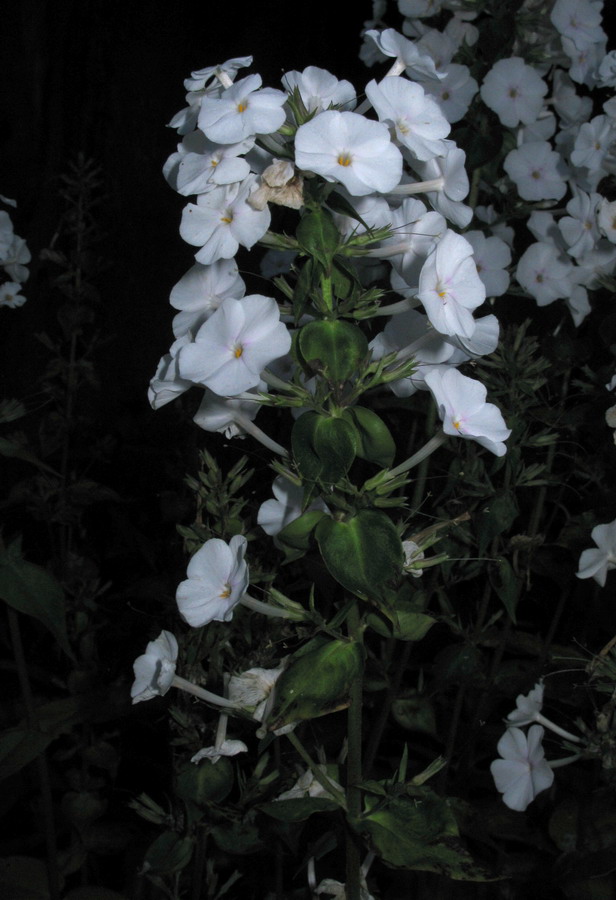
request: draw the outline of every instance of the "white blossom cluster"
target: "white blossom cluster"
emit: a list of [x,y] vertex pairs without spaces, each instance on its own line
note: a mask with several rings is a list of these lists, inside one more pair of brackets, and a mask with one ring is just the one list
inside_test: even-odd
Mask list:
[[[334,218],[342,237],[390,225],[392,235],[366,253],[368,258],[390,261],[392,290],[400,299],[378,311],[391,322],[371,344],[374,359],[394,350],[403,358],[417,358],[417,374],[391,385],[394,392],[403,397],[420,388],[433,391],[447,433],[475,440],[502,456],[509,431],[496,407],[485,403],[485,389],[454,370],[463,362],[495,350],[499,327],[494,315],[475,320],[473,313],[485,300],[487,289],[493,296],[507,289],[509,250],[503,240],[472,231],[467,239],[449,226],[467,227],[473,211],[463,202],[470,190],[462,152],[448,137],[451,126],[435,98],[417,79],[442,78],[430,53],[391,29],[369,35],[377,48],[394,60],[387,76],[366,86],[366,102],[357,109],[355,87],[316,67],[283,75],[282,90],[262,87],[260,75],[237,78],[239,70],[253,62],[249,56],[195,72],[185,81],[187,106],[171,122],[183,139],[164,167],[165,178],[181,195],[196,197],[184,208],[180,231],[185,240],[197,248],[195,264],[172,290],[174,344],[161,361],[150,387],[150,401],[156,409],[196,384],[206,389],[195,422],[206,430],[224,432],[228,437],[250,433],[276,452],[286,453],[252,423],[259,409],[257,392],[285,365],[292,338],[272,297],[249,294],[233,259],[240,246],[250,248],[267,236],[273,205],[302,209],[304,180],[316,175],[333,184],[364,222],[339,213]],[[299,95],[306,113],[303,122],[294,117],[291,100]]]
[[[425,90],[433,96],[450,123],[460,121],[476,94],[515,138],[515,146],[506,154],[503,164],[505,175],[494,185],[480,185],[491,193],[492,204],[475,212],[488,226],[494,222],[493,234],[511,245],[514,231],[502,225],[503,208],[512,188],[518,196],[517,215],[527,212],[527,227],[534,240],[517,260],[515,270],[516,281],[541,307],[563,298],[577,326],[590,311],[589,292],[598,287],[602,276],[611,275],[616,267],[616,203],[602,191],[605,177],[616,174],[616,98],[606,100],[599,115],[588,92],[588,88],[616,88],[616,52],[606,53],[607,38],[601,24],[604,0],[525,0],[517,15],[532,24],[518,39],[512,56],[495,61],[479,86],[471,76],[468,67],[456,61],[458,52],[476,43],[478,32],[472,22],[479,13],[460,9],[455,0],[398,0],[398,9],[406,18],[403,30],[413,41],[415,49],[431,56],[441,81],[426,71],[417,75]],[[442,32],[429,26],[424,19],[444,10],[452,15]],[[505,267],[512,259],[500,245],[496,255],[490,253],[493,265],[502,253]],[[365,47],[369,46],[373,32],[369,27],[365,34]],[[370,54],[364,49],[364,58],[370,63]]]
[[[31,259],[31,255],[25,240],[14,233],[12,219],[6,210],[0,209],[0,264],[5,278],[0,285],[0,307],[16,308],[26,303],[26,298],[21,292],[23,283],[27,281],[29,274],[27,266]],[[11,207],[17,206],[15,201],[0,195],[0,202]]]

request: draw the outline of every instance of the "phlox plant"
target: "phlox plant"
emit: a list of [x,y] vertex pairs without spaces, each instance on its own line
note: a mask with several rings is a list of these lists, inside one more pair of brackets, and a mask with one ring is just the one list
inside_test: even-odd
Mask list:
[[[616,109],[609,98],[595,116],[597,102],[613,85],[598,2],[539,2],[509,3],[402,0],[391,9],[376,2],[361,53],[376,75],[360,87],[315,67],[284,74],[278,87],[265,87],[246,56],[195,70],[185,82],[187,106],[171,120],[181,140],[163,167],[166,180],[188,202],[181,215],[180,235],[194,250],[195,263],[171,290],[174,341],[150,382],[149,399],[155,410],[179,399],[207,437],[200,473],[188,481],[196,502],[195,520],[181,529],[190,558],[176,594],[176,608],[135,662],[134,703],[182,692],[170,707],[174,737],[174,804],[168,813],[147,796],[133,805],[162,829],[145,854],[144,872],[167,896],[200,895],[207,855],[223,874],[230,855],[261,856],[258,885],[245,883],[249,867],[236,861],[229,885],[237,880],[242,896],[402,896],[411,887],[428,897],[442,880],[482,883],[482,892],[512,874],[491,853],[495,813],[482,831],[476,810],[487,803],[517,814],[555,789],[555,767],[610,764],[592,712],[566,729],[542,715],[542,675],[553,662],[551,646],[576,576],[568,559],[568,582],[558,571],[558,549],[582,549],[584,508],[562,518],[574,464],[558,441],[572,403],[572,386],[588,395],[613,359],[608,352],[572,379],[572,366],[559,357],[558,342],[601,314],[602,289],[611,285],[616,256],[610,188],[615,167]],[[535,634],[523,663],[514,654],[533,574],[555,581],[561,594],[543,638]],[[610,525],[592,530],[598,550],[584,550],[577,575],[604,584],[614,564]],[[259,472],[259,485],[239,499],[251,475],[230,448],[241,444]],[[522,692],[499,741],[499,711],[515,684]],[[545,346],[534,333],[533,311],[557,305],[536,329]],[[569,754],[541,746],[547,729]],[[527,321],[511,306],[523,302]]]

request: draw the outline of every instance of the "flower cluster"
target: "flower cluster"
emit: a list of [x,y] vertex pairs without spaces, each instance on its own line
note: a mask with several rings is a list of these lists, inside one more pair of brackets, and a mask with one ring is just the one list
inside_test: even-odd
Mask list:
[[[405,17],[404,29],[417,53],[425,54],[435,67],[413,72],[450,123],[458,122],[472,106],[475,115],[482,116],[482,105],[494,113],[512,138],[503,142],[501,153],[494,144],[494,157],[499,163],[491,183],[484,179],[481,186],[489,205],[475,211],[492,230],[489,240],[498,239],[497,254],[510,263],[502,239],[510,246],[513,232],[502,227],[514,211],[517,219],[526,213],[528,231],[534,239],[516,262],[515,275],[518,285],[542,306],[563,298],[577,326],[590,311],[589,292],[597,288],[601,279],[616,269],[616,222],[614,202],[603,186],[616,170],[616,99],[607,99],[598,115],[587,88],[614,88],[613,54],[606,54],[606,35],[601,26],[602,1],[555,0],[554,4],[523,4],[512,55],[497,60],[478,82],[459,59],[477,41],[477,30],[472,23],[479,13],[459,9],[459,4],[445,2],[437,6],[452,13],[443,31],[430,27],[424,20],[436,14],[435,3],[400,2],[400,10]],[[364,58],[370,62],[369,46],[376,41],[381,54],[392,55],[391,45],[383,38],[391,33],[366,30]]]
[[[27,265],[31,259],[31,255],[25,240],[14,233],[12,220],[7,210],[0,210],[0,265],[3,271],[4,278],[0,284],[0,307],[16,308],[26,303],[26,297],[21,294],[22,285],[26,282],[29,276]],[[16,202],[0,195],[0,201],[4,204],[12,207],[16,206]]]

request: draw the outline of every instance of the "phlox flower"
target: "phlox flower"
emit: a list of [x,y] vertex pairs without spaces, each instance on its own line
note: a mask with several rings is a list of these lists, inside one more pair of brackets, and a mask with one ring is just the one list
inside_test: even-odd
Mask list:
[[339,80],[332,74],[326,70],[313,66],[308,66],[303,72],[291,71],[284,74],[282,78],[282,83],[285,89],[291,94],[296,87],[308,112],[319,112],[334,106],[343,106],[347,109],[353,109],[356,104],[356,91],[352,84],[345,80]]
[[366,87],[366,94],[381,121],[393,126],[398,141],[418,159],[424,161],[443,154],[444,148],[442,141],[449,134],[450,126],[434,99],[426,95],[421,85],[409,81],[401,77],[392,76],[384,78],[379,84],[373,80]]
[[175,674],[178,652],[178,644],[174,635],[167,631],[163,630],[157,639],[148,643],[144,654],[136,659],[133,666],[135,679],[131,688],[131,696],[133,704],[151,699],[156,696],[163,696],[171,687]]
[[249,175],[242,183],[218,187],[208,193],[199,195],[196,205],[191,203],[184,209],[180,226],[180,234],[187,243],[201,248],[195,255],[196,260],[206,266],[220,259],[229,259],[235,255],[240,245],[250,249],[266,232],[272,219],[267,205],[263,210],[255,210],[247,201],[252,191],[257,188],[257,180],[255,175]]
[[377,191],[384,193],[390,191],[399,183],[402,172],[402,155],[391,141],[389,131],[385,124],[368,120],[356,113],[328,110],[317,115],[297,130],[295,141],[295,157],[297,167],[320,175],[328,181],[342,183],[352,196],[361,196]]
[[271,362],[287,353],[291,345],[291,337],[284,323],[280,322],[279,311],[275,300],[261,295],[251,295],[240,300],[229,298],[205,321],[197,333],[194,342],[182,348],[179,355],[179,376],[208,387],[220,396],[234,396],[257,386],[263,369]]
[[420,274],[418,296],[423,305],[434,328],[445,335],[457,335],[470,339],[476,327],[471,310],[479,306],[485,301],[486,293],[484,285],[479,277],[473,258],[472,245],[462,236],[448,229],[427,257]]
[[21,284],[14,282],[5,282],[0,287],[0,307],[5,306],[9,308],[17,308],[21,306],[26,302],[26,298],[20,292],[22,288]]
[[542,708],[544,691],[543,682],[539,681],[527,695],[518,695],[516,699],[516,709],[507,716],[507,723],[518,727],[525,726],[532,723],[535,719],[536,714],[540,713]]
[[390,214],[390,220],[393,232],[392,236],[381,242],[381,247],[369,251],[370,256],[389,259],[394,268],[409,286],[416,286],[425,260],[437,241],[448,229],[445,220],[439,213],[432,211],[428,212],[425,205],[417,198],[406,198],[400,207]]
[[[464,228],[470,223],[473,214],[471,208],[461,202],[468,195],[470,187],[465,167],[466,159],[465,152],[451,141],[445,140],[443,154],[425,162],[413,161],[412,166],[425,184],[423,192],[433,208],[459,227]],[[402,184],[400,191],[404,188]]]
[[[292,788],[280,794],[274,801],[281,801],[311,797],[332,798],[331,793],[327,791],[315,777],[313,772],[308,769],[302,773]],[[332,783],[334,787],[339,789],[342,794],[344,790],[341,785],[331,778],[327,771],[327,767],[324,763],[317,766],[321,771]]]
[[520,258],[516,272],[516,281],[532,295],[539,306],[548,305],[558,298],[567,297],[571,289],[574,272],[572,264],[562,256],[557,247],[543,242],[530,245]]
[[[302,514],[303,508],[304,488],[294,484],[282,476],[277,476],[271,488],[275,498],[263,502],[258,510],[257,521],[266,534],[273,536],[277,535],[280,531]],[[307,510],[319,509],[327,513],[327,505],[319,498],[311,503]]]
[[250,167],[246,160],[238,157],[250,150],[254,144],[254,139],[249,139],[235,144],[223,145],[212,143],[199,130],[185,136],[182,143],[178,145],[178,150],[168,158],[163,168],[163,174],[170,186],[183,196],[196,195],[209,192],[218,186],[240,182],[250,174]]
[[523,199],[531,201],[551,199],[561,199],[567,191],[567,186],[564,179],[567,173],[559,153],[553,150],[547,141],[533,141],[524,144],[520,147],[510,151],[503,163],[503,167],[511,179],[515,183],[519,194]]
[[578,572],[576,574],[579,579],[593,578],[601,587],[605,586],[608,571],[616,568],[616,520],[610,523],[594,526],[590,536],[597,546],[591,549],[584,550],[580,556]]
[[502,758],[491,763],[490,768],[497,790],[503,794],[503,802],[511,809],[523,812],[539,793],[551,787],[554,779],[554,774],[544,757],[542,742],[544,730],[540,725],[532,725],[527,737],[521,729],[513,727],[508,729],[498,742],[497,751]]
[[393,29],[386,29],[380,32],[376,30],[369,30],[365,32],[365,37],[374,41],[379,50],[386,56],[396,58],[395,74],[401,74],[405,72],[411,77],[439,77],[434,61],[430,54],[421,50],[417,45],[400,34]]
[[497,318],[493,315],[486,315],[475,320],[475,329],[471,338],[464,338],[457,336],[446,336],[445,340],[455,348],[447,363],[452,366],[458,366],[465,362],[479,358],[493,353],[498,345],[500,326]]
[[468,66],[452,63],[447,68],[444,79],[438,81],[430,79],[423,83],[424,90],[434,97],[447,121],[451,124],[455,123],[464,118],[474,97],[479,89],[478,82],[471,76]]
[[510,279],[506,268],[511,262],[511,251],[508,245],[500,238],[494,235],[487,238],[481,231],[465,232],[464,237],[472,246],[474,259],[478,274],[485,286],[487,296],[501,296],[508,290]]
[[259,134],[269,134],[278,130],[285,121],[286,115],[283,106],[287,98],[283,92],[270,88],[261,89],[262,79],[258,74],[254,74],[234,83],[223,91],[219,98],[206,96],[202,99],[198,120],[198,127],[211,141],[223,144],[234,144]]
[[579,51],[583,51],[593,44],[601,42],[605,35],[601,26],[601,15],[600,4],[593,3],[592,0],[555,0],[550,16],[552,23],[562,37],[571,40]]
[[494,404],[486,403],[487,389],[480,382],[463,375],[455,368],[445,369],[438,367],[425,375],[425,382],[435,398],[445,434],[474,440],[497,456],[502,456],[507,452],[504,442],[512,432],[506,425],[501,413]]
[[589,194],[574,187],[572,199],[568,202],[566,208],[569,215],[561,218],[557,224],[568,246],[568,254],[575,258],[582,256],[594,247],[600,236],[597,221],[596,211],[601,198],[599,194],[593,192]]
[[229,297],[240,299],[245,295],[246,286],[240,275],[234,258],[219,260],[208,266],[197,263],[187,272],[173,288],[170,295],[170,305],[180,311],[173,319],[173,334],[178,338],[190,331],[196,332],[203,322]]
[[502,124],[508,127],[516,127],[519,123],[530,124],[536,120],[543,106],[543,99],[547,91],[547,85],[534,69],[518,57],[499,59],[486,75],[480,90],[481,97],[484,103],[498,115]]
[[192,335],[188,332],[176,340],[171,347],[169,352],[160,359],[155,374],[151,380],[148,390],[148,399],[153,409],[158,409],[175,399],[193,386],[193,382],[180,376],[178,366],[178,354],[181,348],[192,341]]
[[223,433],[229,439],[246,434],[241,424],[254,420],[261,407],[259,403],[251,400],[227,398],[221,397],[206,388],[205,393],[198,410],[193,419],[196,425],[206,431]]
[[238,70],[250,66],[253,61],[253,56],[245,56],[247,57],[233,58],[221,64],[207,67],[191,72],[190,77],[184,80],[184,86],[187,91],[194,92],[203,90],[215,79],[221,76],[233,80]]
[[27,246],[25,239],[13,234],[11,241],[5,251],[0,256],[0,262],[5,272],[12,281],[20,283],[28,281],[29,273],[27,266],[31,259],[31,253]]
[[212,621],[220,621],[229,622],[232,618],[234,609],[248,588],[249,580],[248,567],[244,559],[247,542],[243,535],[235,535],[228,544],[217,538],[210,539],[192,556],[187,569],[187,579],[179,584],[176,594],[176,599],[180,615],[191,627],[201,627]]
[[613,141],[616,137],[616,131],[614,124],[608,116],[600,115],[581,125],[578,135],[575,140],[574,149],[571,155],[571,161],[574,166],[584,167],[594,172],[600,169]]
[[598,74],[599,86],[605,88],[607,87],[616,88],[616,51],[612,50],[605,56],[599,67]]
[[598,208],[598,226],[601,232],[612,244],[616,244],[616,201],[609,202],[606,198],[602,198]]

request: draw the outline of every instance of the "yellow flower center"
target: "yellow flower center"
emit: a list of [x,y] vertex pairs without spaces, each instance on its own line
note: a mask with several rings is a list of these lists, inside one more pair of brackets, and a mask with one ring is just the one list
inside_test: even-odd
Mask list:
[[224,591],[219,595],[221,599],[227,599],[231,594],[231,587],[228,583],[227,585],[226,583]]
[[235,358],[239,358],[242,356],[243,352],[243,347],[240,343],[239,345],[237,345],[234,351],[234,354]]
[[247,109],[248,105],[247,101],[245,100],[244,100],[239,103],[237,107],[237,112],[242,113]]
[[352,162],[352,157],[348,152],[344,152],[339,155],[337,160],[338,164],[344,167],[348,167]]
[[232,223],[233,221],[233,214],[231,211],[227,211],[225,216],[221,216],[221,222],[228,225]]

